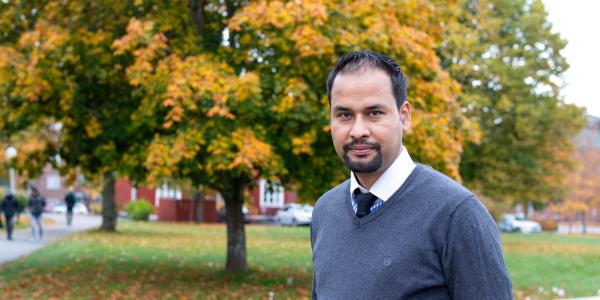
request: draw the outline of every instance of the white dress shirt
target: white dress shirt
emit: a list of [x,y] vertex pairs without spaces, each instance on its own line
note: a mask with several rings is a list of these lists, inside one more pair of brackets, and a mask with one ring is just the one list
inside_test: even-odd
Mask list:
[[[384,202],[388,200],[402,185],[416,166],[405,147],[403,146],[400,154],[396,159],[380,177],[374,183],[370,190],[368,190],[359,184],[354,172],[351,172],[350,191],[350,196],[354,210],[356,211],[356,207],[353,193],[356,188],[358,188],[364,193],[369,192],[371,193]],[[378,205],[374,204],[378,206],[384,203]]]

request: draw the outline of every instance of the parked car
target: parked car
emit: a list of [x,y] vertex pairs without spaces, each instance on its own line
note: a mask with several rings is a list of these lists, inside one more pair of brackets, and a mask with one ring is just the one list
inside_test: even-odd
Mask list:
[[534,221],[526,220],[523,217],[512,214],[506,214],[502,216],[499,226],[500,231],[505,232],[510,232],[533,233],[537,233],[541,232],[542,227],[541,227],[540,223]]
[[[86,206],[83,203],[77,202],[73,208],[73,213],[76,214],[87,215],[89,212]],[[65,204],[60,204],[53,207],[52,210],[53,213],[66,214],[67,208]]]
[[275,222],[281,225],[289,225],[293,226],[300,225],[310,225],[312,217],[313,207],[309,205],[304,205],[292,203],[285,205],[282,209],[278,211],[275,217]]

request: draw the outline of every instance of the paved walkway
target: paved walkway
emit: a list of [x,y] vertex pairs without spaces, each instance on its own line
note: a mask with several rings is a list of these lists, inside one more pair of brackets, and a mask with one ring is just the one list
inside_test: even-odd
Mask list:
[[77,232],[99,227],[101,223],[101,217],[92,215],[75,215],[72,226],[70,227],[66,225],[66,219],[64,214],[58,214],[46,213],[42,217],[55,220],[55,224],[44,226],[44,241],[30,241],[30,228],[16,230],[13,234],[13,241],[8,241],[6,237],[6,228],[1,229],[0,238],[0,264],[17,259],[21,257],[29,254],[51,243]]

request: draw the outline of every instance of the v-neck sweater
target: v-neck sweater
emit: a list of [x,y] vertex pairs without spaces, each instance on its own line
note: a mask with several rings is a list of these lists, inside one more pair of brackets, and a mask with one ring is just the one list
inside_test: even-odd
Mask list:
[[376,211],[362,218],[355,217],[349,197],[349,179],[320,197],[314,209],[311,227],[311,241],[314,268],[313,299],[512,299],[512,289],[510,279],[503,259],[498,230],[494,221],[475,195],[453,180],[429,167],[418,164],[402,186]]

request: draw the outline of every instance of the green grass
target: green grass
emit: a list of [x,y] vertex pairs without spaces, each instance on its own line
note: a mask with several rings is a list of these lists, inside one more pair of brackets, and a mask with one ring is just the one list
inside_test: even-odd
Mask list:
[[505,258],[514,286],[517,291],[517,296],[536,296],[544,299],[558,296],[552,292],[553,287],[564,289],[566,296],[575,297],[596,295],[600,290],[600,237],[594,236],[572,236],[544,233],[531,235],[513,234],[506,234],[502,236]]
[[119,226],[119,233],[109,234],[95,231],[79,234],[38,251],[23,259],[0,266],[0,294],[2,299],[23,298],[77,298],[100,299],[114,298],[137,299],[236,299],[243,298],[264,299],[271,291],[279,299],[308,297],[312,277],[309,235],[308,228],[291,228],[256,226],[248,226],[247,231],[249,271],[242,275],[230,275],[222,272],[225,259],[226,231],[224,225],[187,225],[123,222]]
[[[271,291],[277,299],[309,298],[312,275],[311,257],[308,227],[290,228],[267,226],[247,226],[248,258],[250,270],[242,275],[230,275],[223,272],[225,256],[226,232],[224,225],[185,225],[127,222],[119,224],[119,233],[110,234],[93,231],[76,235],[38,251],[25,258],[0,266],[0,299],[25,298],[44,299],[48,298],[127,299],[155,298],[166,299],[265,299]],[[600,238],[544,234],[536,235],[507,234],[502,236],[506,259],[518,299],[527,296],[540,299],[553,298],[552,287],[564,288],[567,296],[593,296],[600,287]]]

